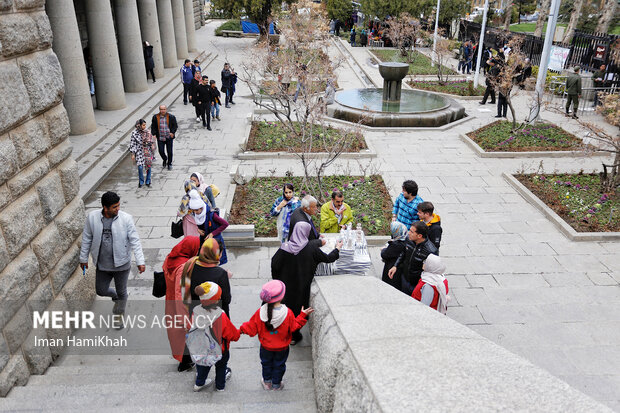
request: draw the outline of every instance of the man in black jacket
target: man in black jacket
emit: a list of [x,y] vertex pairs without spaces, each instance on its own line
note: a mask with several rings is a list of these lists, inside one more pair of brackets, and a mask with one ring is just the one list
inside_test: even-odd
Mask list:
[[159,107],[159,113],[152,117],[151,130],[151,134],[157,138],[159,153],[163,161],[163,168],[167,166],[170,171],[172,169],[173,149],[173,142],[178,127],[175,115],[167,113],[167,108],[164,104]]
[[202,120],[203,127],[205,127],[209,130],[212,130],[210,125],[211,111],[212,100],[213,100],[211,88],[207,76],[203,76],[201,81],[196,87],[196,92],[194,98],[194,103],[196,104],[197,112]]
[[481,102],[478,102],[482,105],[486,104],[486,102],[489,96],[491,97],[491,104],[495,104],[496,101],[495,88],[494,82],[499,73],[499,68],[496,61],[492,59],[488,59],[487,63],[489,67],[488,71],[486,75],[486,81],[485,79],[486,89],[483,98]]
[[296,223],[302,221],[308,222],[311,226],[311,230],[308,239],[311,240],[318,239],[320,235],[315,226],[312,220],[312,216],[316,215],[319,211],[318,202],[315,198],[310,195],[306,195],[301,202],[301,208],[298,208],[291,213],[289,228],[289,240]]
[[431,254],[437,255],[437,249],[433,243],[428,239],[428,227],[424,222],[416,221],[411,226],[408,235],[409,241],[406,245],[405,250],[396,261],[394,265],[388,272],[388,276],[392,279],[399,267],[402,275],[401,280],[401,291],[410,296],[420,279],[424,261]]

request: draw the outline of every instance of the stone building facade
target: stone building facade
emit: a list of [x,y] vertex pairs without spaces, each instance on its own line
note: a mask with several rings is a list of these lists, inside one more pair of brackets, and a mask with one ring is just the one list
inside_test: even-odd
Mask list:
[[[70,331],[33,329],[32,311],[48,310],[75,311],[89,308],[94,298],[94,269],[83,275],[79,267],[79,248],[85,214],[84,205],[79,196],[79,175],[68,135],[89,133],[97,129],[93,107],[103,110],[117,110],[125,107],[125,93],[147,91],[142,45],[144,39],[153,44],[156,77],[164,76],[164,68],[175,67],[195,49],[195,0],[46,0],[0,0],[0,397],[5,396],[13,386],[25,384],[30,374],[42,374],[63,349],[54,347],[36,347],[33,338],[64,338]],[[84,49],[89,46],[92,78],[87,71]],[[96,95],[91,97],[89,81],[94,81]]]
[[64,87],[61,66],[52,48],[53,36],[43,0],[0,0],[0,332],[0,396],[4,396],[14,384],[24,384],[30,374],[41,374],[60,353],[60,348],[35,348],[33,344],[34,335],[53,338],[53,332],[33,331],[32,311],[49,309],[76,310],[90,304],[94,297],[92,274],[83,275],[78,269],[79,243],[84,220],[84,205],[78,195],[79,179],[77,164],[71,157],[71,147],[68,138],[70,128],[66,110],[63,106]]

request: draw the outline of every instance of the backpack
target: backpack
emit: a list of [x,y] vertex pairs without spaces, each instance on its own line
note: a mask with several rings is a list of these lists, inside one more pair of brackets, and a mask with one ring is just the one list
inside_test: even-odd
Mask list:
[[[212,366],[222,359],[221,326],[221,316],[222,312],[220,308],[218,317],[214,320],[209,320],[206,316],[206,312],[202,306],[196,306],[193,312],[194,319],[192,323],[192,327],[186,336],[186,344],[191,356],[193,362],[201,366]],[[218,335],[215,330],[219,331],[220,340],[217,339]],[[197,323],[199,316],[201,321]],[[220,328],[218,329],[218,323]]]

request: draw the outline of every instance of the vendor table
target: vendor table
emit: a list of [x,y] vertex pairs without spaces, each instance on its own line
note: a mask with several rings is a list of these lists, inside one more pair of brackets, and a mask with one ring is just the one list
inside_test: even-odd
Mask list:
[[[315,275],[319,276],[328,275],[365,275],[371,265],[371,260],[368,251],[365,237],[363,233],[359,239],[354,230],[351,242],[345,241],[339,255],[339,259],[332,263],[319,263]],[[328,255],[335,247],[336,243],[342,236],[338,233],[330,233],[326,234],[322,234],[325,238],[327,242],[321,249]]]

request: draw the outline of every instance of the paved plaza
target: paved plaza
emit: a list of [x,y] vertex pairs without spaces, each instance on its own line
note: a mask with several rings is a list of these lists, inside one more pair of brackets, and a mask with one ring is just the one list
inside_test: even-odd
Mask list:
[[[542,159],[495,159],[478,157],[458,136],[494,121],[495,108],[492,104],[481,110],[477,100],[460,100],[469,115],[469,120],[443,131],[364,131],[365,138],[378,153],[372,164],[383,177],[393,197],[399,193],[402,181],[413,178],[419,185],[421,198],[432,202],[442,221],[443,235],[440,253],[447,266],[451,300],[448,316],[546,370],[595,399],[620,412],[620,242],[572,242],[504,180],[501,174],[538,170]],[[15,387],[0,408],[41,408],[34,403],[61,394],[64,401],[55,408],[72,407],[95,400],[97,408],[124,407],[184,409],[207,401],[229,411],[254,411],[280,407],[280,411],[315,411],[311,350],[308,338],[292,349],[285,378],[286,391],[276,394],[261,391],[257,338],[244,337],[232,347],[230,364],[234,374],[224,394],[191,393],[193,373],[177,374],[175,362],[168,356],[94,358],[73,356],[63,357],[43,376],[33,376],[26,387]],[[137,171],[127,156],[85,201],[87,211],[100,207],[100,195],[111,189],[121,196],[121,209],[135,217],[147,263],[146,272],[139,275],[134,265],[130,278],[130,300],[150,295],[153,271],[160,271],[164,258],[177,241],[170,237],[170,228],[183,192],[182,184],[194,170],[203,173],[206,183],[214,183],[223,191],[216,200],[221,208],[231,196],[229,172],[236,166],[249,178],[253,174],[283,176],[288,169],[301,176],[302,168],[295,159],[240,160],[236,157],[245,138],[247,120],[253,108],[247,87],[239,81],[233,108],[222,108],[221,121],[212,121],[212,132],[196,122],[192,105],[185,106],[177,94],[169,110],[179,120],[179,131],[174,143],[174,170],[162,170],[159,159],[154,163],[152,188],[138,188]],[[270,260],[277,249],[272,247],[230,247],[228,264],[224,266],[235,274],[231,281],[232,292],[231,317],[237,327],[260,306],[259,288],[270,276]],[[217,56],[205,72],[219,83],[219,73],[226,60],[240,73],[245,51],[255,40],[215,37],[212,32],[221,22],[214,21],[197,31],[198,49]],[[602,157],[542,158],[544,172],[570,172],[599,170]],[[368,50],[343,45],[373,81],[382,83],[377,69],[370,64]],[[366,87],[347,64],[338,71],[340,87]],[[556,114],[547,113],[543,116],[578,134],[577,125]],[[381,277],[380,247],[371,248],[374,270],[369,276]],[[524,93],[515,99],[519,118],[525,117],[529,95]],[[358,165],[341,159],[327,170],[329,175]],[[129,382],[121,381],[129,374],[136,379]],[[336,58],[341,54],[335,47],[332,52]],[[125,393],[135,391],[134,399]],[[70,377],[79,372],[79,380]]]

